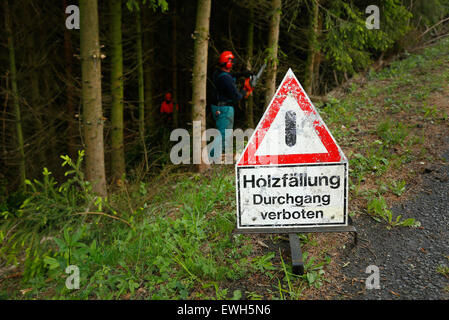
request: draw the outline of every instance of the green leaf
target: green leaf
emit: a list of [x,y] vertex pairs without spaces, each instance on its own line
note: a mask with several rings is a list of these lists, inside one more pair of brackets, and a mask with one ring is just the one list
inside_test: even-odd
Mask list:
[[60,265],[57,259],[47,256],[45,256],[44,259],[45,264],[49,267],[50,270],[54,270],[55,269],[60,268]]
[[65,251],[67,247],[64,241],[60,239],[56,238],[54,238],[55,243],[58,245],[60,251]]
[[243,297],[242,296],[241,290],[234,290],[233,295],[234,296],[230,299],[233,300],[239,300]]

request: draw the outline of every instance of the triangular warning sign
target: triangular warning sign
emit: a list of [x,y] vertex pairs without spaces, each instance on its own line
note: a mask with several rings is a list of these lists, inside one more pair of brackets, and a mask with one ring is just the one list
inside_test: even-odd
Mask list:
[[237,162],[237,166],[292,164],[311,163],[331,163],[348,161],[343,153],[292,71],[290,68],[256,128],[240,158]]

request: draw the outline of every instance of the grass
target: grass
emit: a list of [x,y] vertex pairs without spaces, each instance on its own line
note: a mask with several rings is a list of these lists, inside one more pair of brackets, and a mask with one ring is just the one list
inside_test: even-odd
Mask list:
[[[27,290],[12,290],[7,286],[2,288],[2,296],[17,299],[49,298],[64,299],[240,299],[243,295],[240,289],[231,290],[226,287],[226,283],[244,279],[254,274],[261,274],[270,279],[284,270],[285,265],[275,263],[276,253],[272,252],[262,255],[254,255],[254,249],[249,238],[242,235],[231,235],[235,225],[234,178],[228,169],[222,168],[207,176],[188,173],[174,176],[157,185],[158,191],[149,192],[149,185],[143,182],[127,187],[127,191],[118,192],[109,199],[93,198],[81,172],[70,169],[67,175],[75,175],[64,188],[51,178],[51,173],[45,170],[43,180],[30,183],[34,193],[24,202],[16,218],[4,213],[6,223],[2,225],[2,234],[6,233],[9,226],[21,220],[27,225],[35,222],[37,216],[41,219],[40,228],[26,228],[37,239],[29,240],[24,232],[16,232],[13,237],[3,236],[2,258],[18,265],[23,264],[22,282],[13,285]],[[80,289],[70,290],[65,285],[67,266],[78,266],[80,274]],[[66,193],[75,195],[80,185],[86,186],[86,193],[79,193],[70,203],[62,202]],[[83,153],[75,164],[64,156],[64,161],[76,168],[81,166]],[[43,206],[61,203],[52,210],[42,210]],[[83,211],[102,215],[80,215],[72,214]],[[258,298],[258,293],[250,292],[248,298]],[[308,282],[297,278],[296,286],[302,281],[305,287]],[[17,243],[23,244],[18,251]],[[65,226],[61,230],[55,226]],[[61,210],[63,204],[68,206]]]

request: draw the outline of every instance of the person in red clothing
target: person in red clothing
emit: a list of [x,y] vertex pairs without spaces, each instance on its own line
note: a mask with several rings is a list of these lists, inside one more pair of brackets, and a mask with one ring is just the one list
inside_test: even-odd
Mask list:
[[[169,92],[165,94],[165,100],[161,103],[160,112],[163,118],[167,120],[165,121],[172,121],[173,107],[173,105],[172,94]],[[179,110],[179,106],[180,105],[176,104],[176,110]]]

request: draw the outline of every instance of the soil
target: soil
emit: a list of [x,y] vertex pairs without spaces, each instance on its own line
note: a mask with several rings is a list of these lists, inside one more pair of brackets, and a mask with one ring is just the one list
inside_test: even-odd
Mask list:
[[[342,284],[333,298],[361,299],[449,299],[449,278],[437,271],[439,266],[449,266],[449,164],[441,166],[434,165],[422,170],[423,182],[419,192],[411,199],[394,205],[392,209],[395,214],[401,214],[406,217],[414,218],[421,222],[421,228],[394,228],[390,230],[379,224],[374,224],[368,216],[361,217],[354,223],[359,233],[360,244],[352,249],[346,249],[339,259],[339,263],[342,267]],[[366,279],[370,274],[365,272],[368,265],[375,265],[379,267],[380,273],[380,289],[366,289]],[[446,137],[447,151],[443,154],[444,160],[449,161],[449,138]]]

